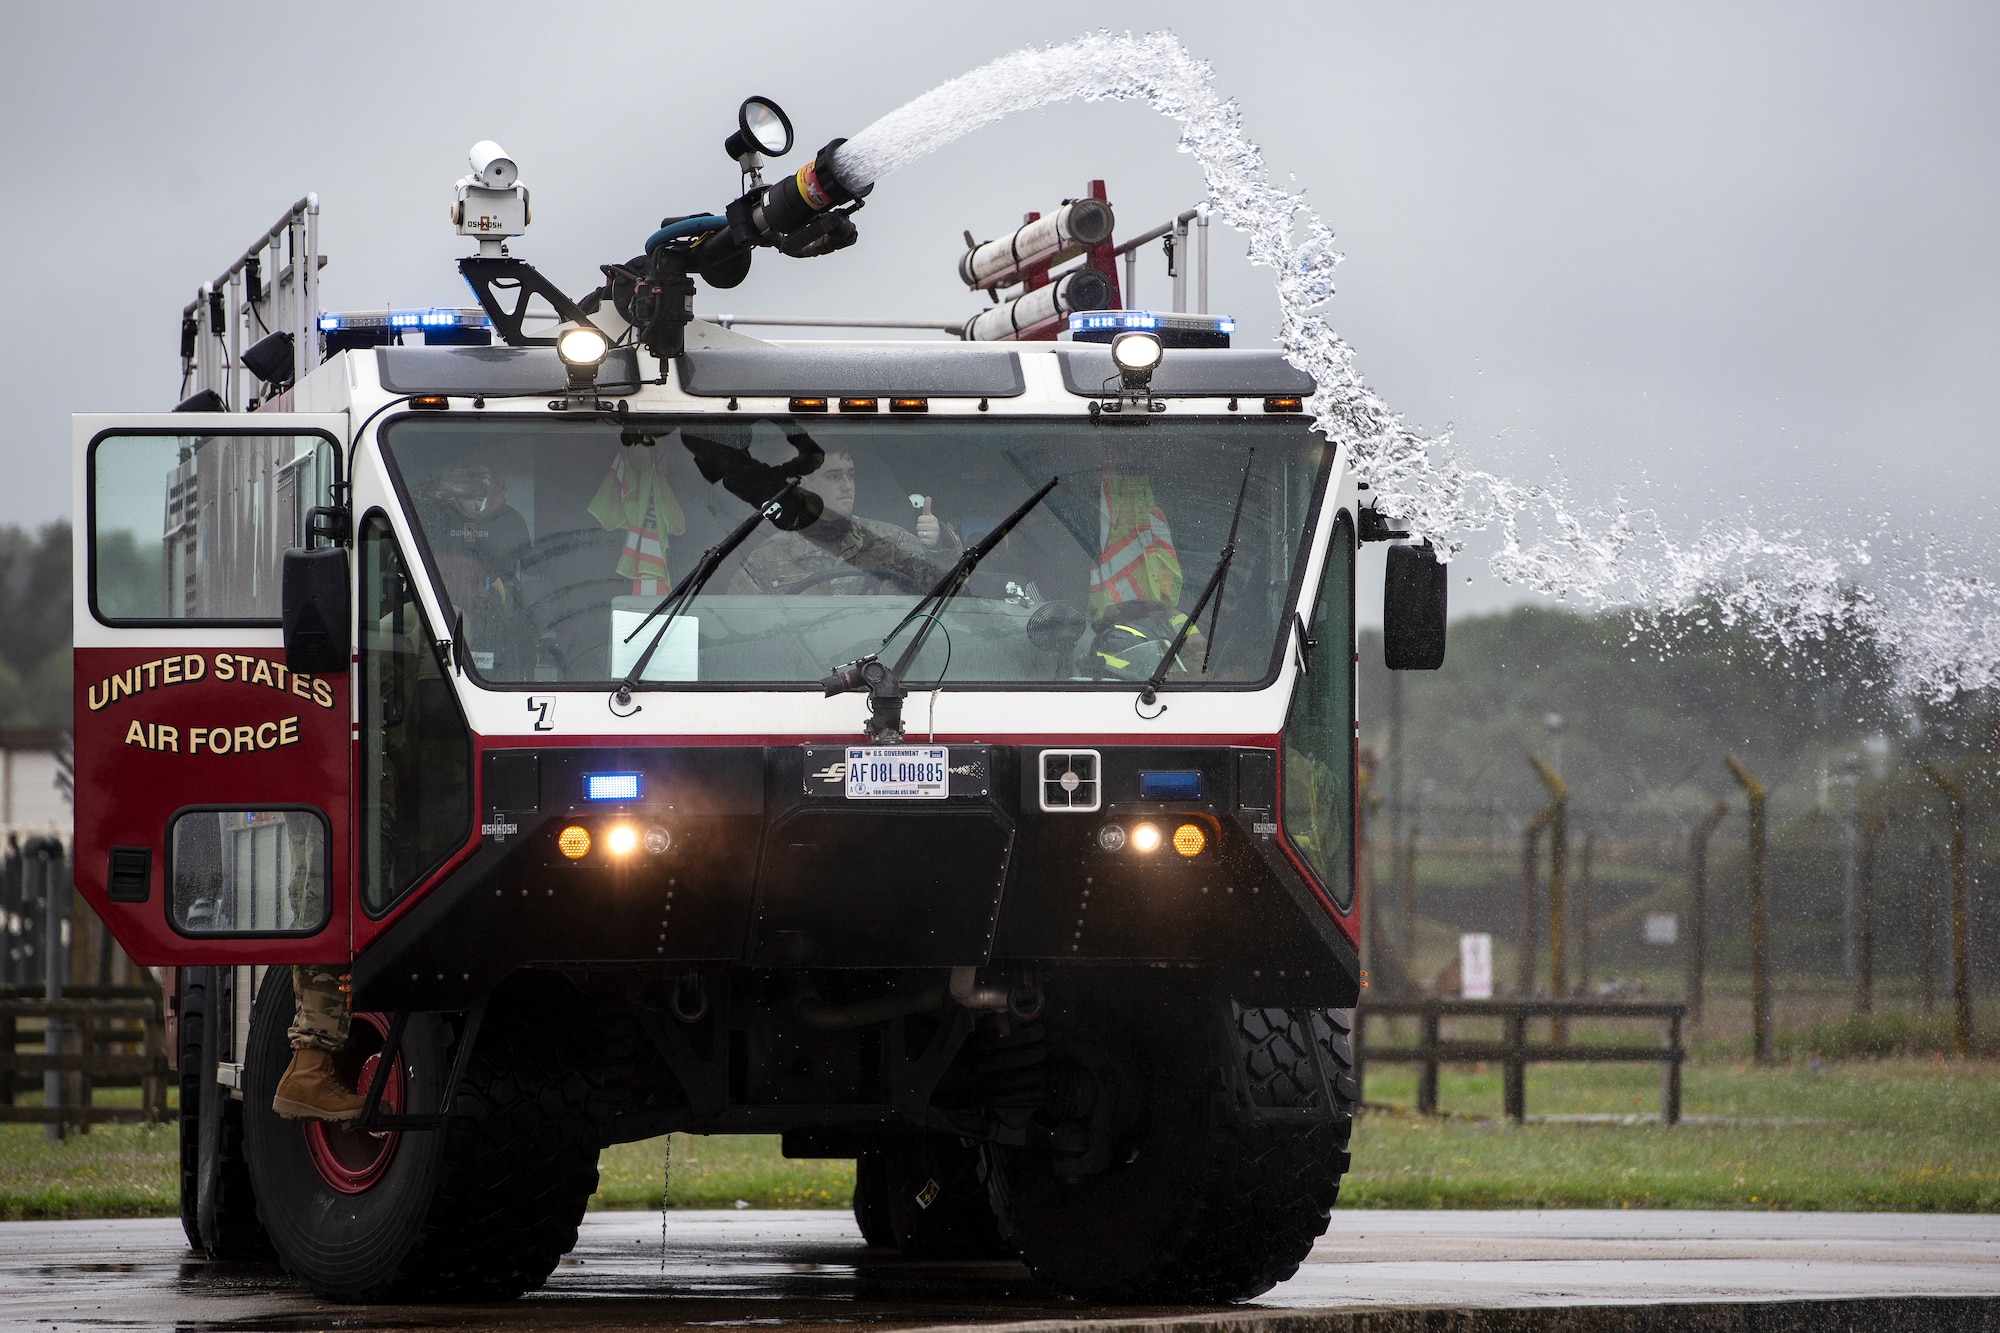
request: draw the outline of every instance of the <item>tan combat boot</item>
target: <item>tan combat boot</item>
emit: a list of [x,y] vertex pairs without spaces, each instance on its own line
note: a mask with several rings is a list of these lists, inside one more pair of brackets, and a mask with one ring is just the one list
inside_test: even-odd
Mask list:
[[346,1121],[360,1116],[366,1098],[342,1084],[334,1069],[330,1052],[318,1048],[294,1049],[290,1063],[275,1091],[272,1108],[283,1118],[299,1120]]

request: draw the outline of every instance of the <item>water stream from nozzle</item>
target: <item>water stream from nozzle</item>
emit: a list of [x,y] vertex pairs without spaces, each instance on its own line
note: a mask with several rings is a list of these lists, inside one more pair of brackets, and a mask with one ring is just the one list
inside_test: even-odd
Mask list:
[[[1213,214],[1247,236],[1251,262],[1272,269],[1281,308],[1280,341],[1290,361],[1314,376],[1319,388],[1310,403],[1317,427],[1346,450],[1383,511],[1453,556],[1473,533],[1498,533],[1501,548],[1489,560],[1497,577],[1585,608],[1629,606],[1641,624],[1707,600],[1723,623],[1748,625],[1775,648],[1790,648],[1839,630],[1872,634],[1889,651],[1904,689],[1937,697],[2000,683],[2000,590],[1983,578],[1903,557],[1903,541],[1891,535],[1839,538],[1760,530],[1753,513],[1707,523],[1691,541],[1669,536],[1654,511],[1619,497],[1607,508],[1579,508],[1557,487],[1519,483],[1457,461],[1449,437],[1414,429],[1367,386],[1353,367],[1353,350],[1333,332],[1322,313],[1340,259],[1331,230],[1300,196],[1271,183],[1260,149],[1245,135],[1237,107],[1215,92],[1209,67],[1191,56],[1172,33],[1118,34],[1099,31],[1059,45],[1014,52],[930,90],[874,122],[840,146],[834,163],[840,177],[858,189],[984,125],[1019,111],[1068,100],[1137,100],[1180,123],[1180,146],[1204,172]],[[1873,565],[1877,545],[1902,564],[1871,569],[1873,592],[1855,587],[1858,571]]]

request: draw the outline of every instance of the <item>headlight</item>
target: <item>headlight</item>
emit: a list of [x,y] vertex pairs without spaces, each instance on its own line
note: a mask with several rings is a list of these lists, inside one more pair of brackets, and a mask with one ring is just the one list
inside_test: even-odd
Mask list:
[[579,325],[563,330],[557,337],[557,350],[560,358],[570,367],[593,367],[602,362],[609,349],[609,340],[599,329],[585,325]]
[[1141,823],[1131,831],[1131,844],[1134,850],[1141,853],[1151,853],[1159,847],[1163,837],[1158,827],[1150,823]]
[[1127,841],[1127,834],[1122,826],[1115,824],[1106,824],[1097,831],[1097,841],[1100,848],[1107,852],[1116,852],[1122,849]]
[[672,836],[669,830],[662,826],[654,825],[647,828],[644,837],[644,845],[647,852],[654,855],[663,855],[672,848]]
[[606,837],[606,849],[614,856],[623,857],[633,852],[639,844],[639,835],[636,829],[629,825],[622,824],[611,827]]

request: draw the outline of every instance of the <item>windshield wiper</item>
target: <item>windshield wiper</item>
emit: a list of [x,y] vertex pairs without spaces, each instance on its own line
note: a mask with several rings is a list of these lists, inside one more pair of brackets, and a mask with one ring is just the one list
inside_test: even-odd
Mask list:
[[665,613],[662,623],[613,694],[619,706],[630,704],[632,692],[673,623],[692,602],[723,562],[768,518],[776,518],[801,481],[793,476],[719,542],[705,550],[694,565],[622,641],[628,644],[655,618]]
[[1219,556],[1217,565],[1191,612],[1184,621],[1169,648],[1140,690],[1140,702],[1149,706],[1156,702],[1157,694],[1185,642],[1197,625],[1200,617],[1212,598],[1216,601],[1216,611],[1211,621],[1203,665],[1204,676],[1212,653],[1221,605],[1220,595],[1237,548],[1237,534],[1246,498],[1255,452],[1252,446],[1247,458],[1227,540]]
[[866,729],[871,739],[891,744],[902,741],[901,702],[905,694],[901,679],[951,602],[962,591],[979,562],[1058,486],[1060,477],[1053,477],[975,544],[965,550],[954,565],[882,640],[884,648],[908,625],[921,618],[925,622],[893,666],[885,670],[875,653],[839,667],[820,682],[827,697],[860,689],[870,692],[871,716]]

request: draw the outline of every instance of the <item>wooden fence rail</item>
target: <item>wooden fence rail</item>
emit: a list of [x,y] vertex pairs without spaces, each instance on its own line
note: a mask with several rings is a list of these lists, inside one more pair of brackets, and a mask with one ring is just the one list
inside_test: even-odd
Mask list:
[[[157,994],[142,987],[79,986],[65,988],[63,999],[51,1001],[23,986],[0,986],[0,1123],[44,1123],[74,1130],[92,1123],[140,1123],[166,1120],[170,1077],[164,1020]],[[69,1076],[58,1080],[64,1093],[56,1105],[16,1105],[22,1077],[52,1073]],[[139,1086],[141,1105],[114,1107],[92,1104],[96,1086]],[[107,1046],[140,1047],[138,1052],[101,1049]],[[40,1051],[22,1052],[22,1045],[41,1046]]]
[[[1525,1119],[1525,1071],[1528,1064],[1547,1062],[1658,1062],[1661,1066],[1661,1117],[1669,1125],[1681,1119],[1681,1068],[1686,1056],[1681,1030],[1688,1006],[1677,1002],[1633,1002],[1572,999],[1512,1000],[1423,999],[1399,1000],[1369,998],[1354,1011],[1355,1079],[1361,1084],[1368,1062],[1411,1063],[1418,1065],[1417,1110],[1425,1114],[1437,1113],[1439,1067],[1445,1063],[1497,1063],[1502,1066],[1504,1115],[1517,1122]],[[1654,1044],[1584,1044],[1562,1041],[1530,1042],[1529,1022],[1545,1018],[1558,1034],[1571,1020],[1590,1019],[1649,1020],[1663,1024],[1662,1040]],[[1370,1020],[1415,1017],[1419,1034],[1415,1046],[1375,1046],[1365,1037]],[[1498,1040],[1474,1040],[1442,1035],[1442,1021],[1448,1018],[1499,1021],[1504,1035]]]

